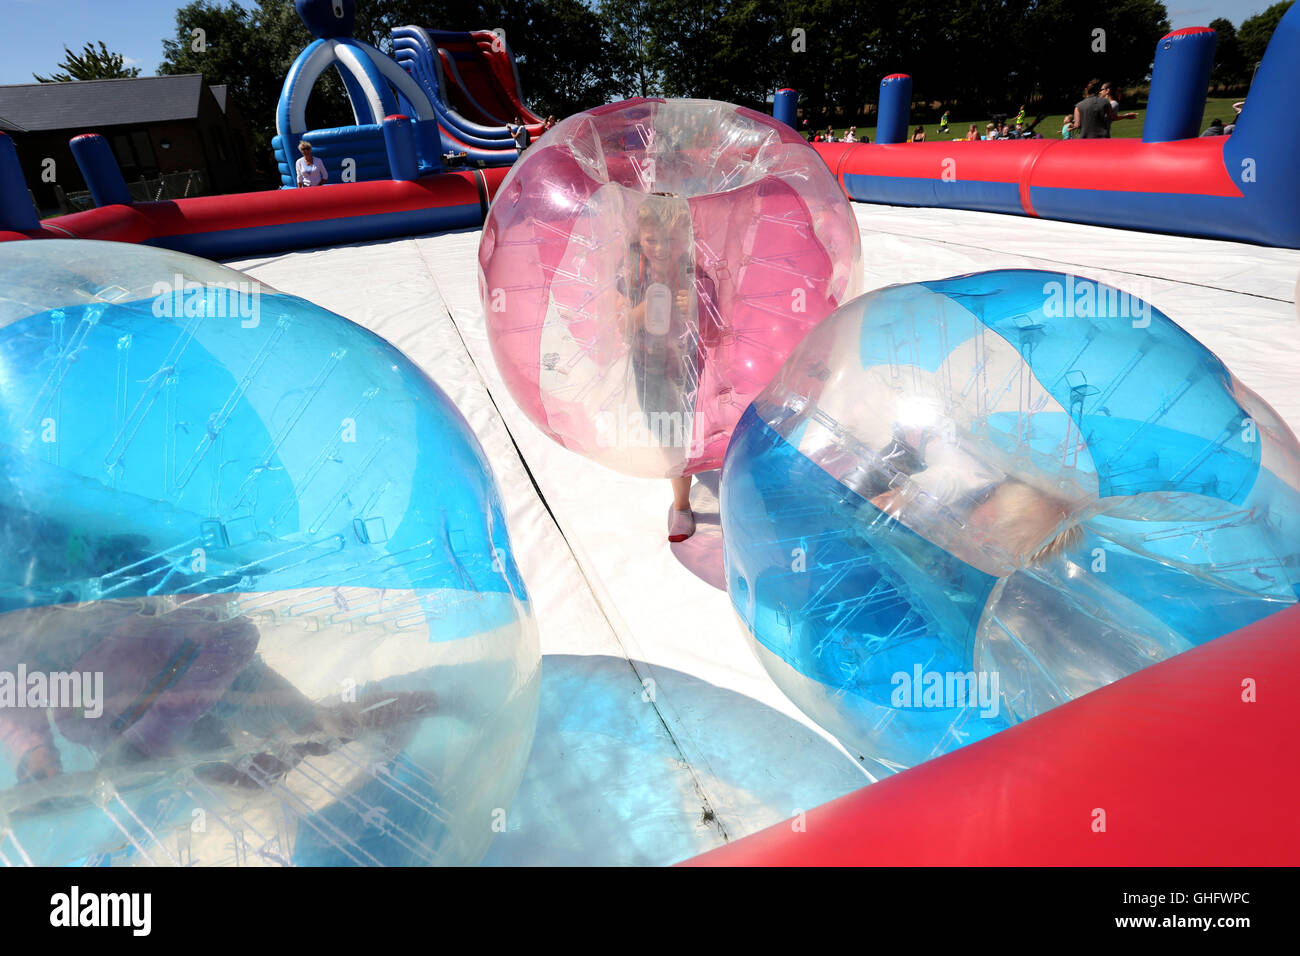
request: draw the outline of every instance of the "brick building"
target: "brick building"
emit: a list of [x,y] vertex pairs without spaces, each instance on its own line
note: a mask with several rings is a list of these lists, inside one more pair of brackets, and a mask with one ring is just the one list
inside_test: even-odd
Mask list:
[[56,185],[66,194],[86,188],[67,143],[75,135],[94,132],[106,137],[128,182],[191,171],[201,172],[206,193],[226,193],[256,188],[247,127],[225,86],[207,86],[200,74],[183,75],[0,86],[0,128],[14,139],[27,181],[43,215],[60,208]]

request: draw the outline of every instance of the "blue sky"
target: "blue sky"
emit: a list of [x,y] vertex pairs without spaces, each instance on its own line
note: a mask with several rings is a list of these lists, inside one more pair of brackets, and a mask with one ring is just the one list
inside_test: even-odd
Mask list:
[[[78,52],[87,42],[104,41],[112,51],[121,53],[146,76],[154,73],[162,54],[162,40],[175,33],[175,11],[182,5],[173,0],[6,0],[6,25],[0,45],[0,84],[32,83],[32,72],[51,73],[62,58],[65,45]],[[1273,0],[1166,0],[1173,28],[1202,25],[1221,15],[1239,25],[1243,19],[1267,8]]]

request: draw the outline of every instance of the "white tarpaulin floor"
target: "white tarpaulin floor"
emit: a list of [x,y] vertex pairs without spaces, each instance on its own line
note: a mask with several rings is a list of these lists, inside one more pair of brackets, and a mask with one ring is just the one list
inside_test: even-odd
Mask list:
[[[490,353],[477,291],[476,260],[479,230],[437,236],[305,251],[229,263],[284,292],[300,295],[375,331],[406,353],[447,392],[472,425],[492,464],[506,505],[513,545],[531,596],[544,654],[540,718],[525,779],[486,862],[490,864],[669,864],[745,835],[871,782],[856,760],[802,715],[773,685],[746,644],[721,585],[716,473],[702,476],[692,495],[701,522],[696,537],[678,546],[666,542],[669,483],[626,478],[562,449],[531,425],[506,391]],[[855,205],[863,241],[865,289],[997,268],[1046,268],[1102,280],[1150,301],[1213,350],[1235,374],[1300,431],[1300,325],[1295,304],[1300,252],[971,212]]]

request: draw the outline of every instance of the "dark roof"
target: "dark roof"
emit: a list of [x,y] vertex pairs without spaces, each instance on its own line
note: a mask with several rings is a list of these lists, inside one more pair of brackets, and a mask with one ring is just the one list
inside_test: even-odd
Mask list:
[[138,125],[197,117],[203,86],[202,74],[83,81],[74,81],[0,86],[0,115],[23,131],[79,130],[84,128],[124,125]]
[[8,120],[4,117],[0,115],[0,131],[11,132],[25,132],[25,130],[19,125]]
[[209,88],[216,99],[219,106],[223,113],[226,111],[227,97],[227,87],[224,83],[217,85],[211,85]]

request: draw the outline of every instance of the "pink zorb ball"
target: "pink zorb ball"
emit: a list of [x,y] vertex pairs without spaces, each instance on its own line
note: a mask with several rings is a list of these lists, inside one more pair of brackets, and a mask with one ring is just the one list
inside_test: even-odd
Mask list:
[[793,130],[769,116],[729,104],[704,100],[635,99],[576,114],[544,134],[528,149],[503,181],[486,221],[479,249],[479,283],[493,355],[512,395],[536,425],[565,447],[629,475],[672,478],[717,468],[739,416],[810,329],[861,289],[861,245],[851,205],[822,158]]

